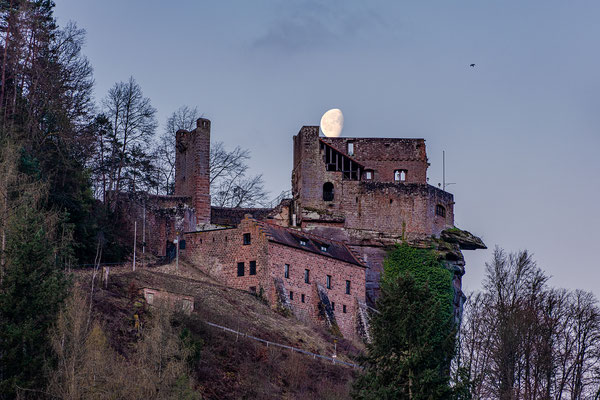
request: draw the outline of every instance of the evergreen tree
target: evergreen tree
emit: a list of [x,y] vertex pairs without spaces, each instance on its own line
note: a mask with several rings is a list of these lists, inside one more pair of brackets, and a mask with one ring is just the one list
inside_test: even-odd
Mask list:
[[48,198],[44,205],[47,210],[58,210],[64,214],[62,229],[70,230],[79,245],[75,249],[76,255],[82,259],[92,258],[96,242],[94,222],[90,215],[94,200],[89,177],[84,168],[91,156],[93,137],[96,133],[91,123],[93,78],[91,65],[81,51],[86,33],[71,22],[61,29],[56,24],[53,14],[54,2],[50,0],[15,0],[8,2],[0,2],[0,27],[4,33],[0,38],[0,140],[10,141],[30,159],[38,169],[35,178],[43,184],[47,184]]
[[461,381],[450,384],[450,363],[456,351],[455,328],[452,316],[452,275],[437,258],[436,254],[429,250],[412,248],[405,244],[397,246],[384,261],[384,276],[381,283],[382,291],[377,303],[378,312],[373,314],[371,320],[372,343],[367,345],[367,353],[363,360],[366,372],[355,381],[353,394],[355,399],[399,399],[422,400],[451,399],[470,399],[468,379],[458,374]]
[[451,320],[440,313],[440,305],[427,285],[421,287],[411,274],[400,275],[396,281],[383,283],[381,296],[377,304],[379,312],[373,315],[371,327],[373,335],[373,342],[367,346],[367,355],[364,361],[366,371],[355,383],[354,399],[404,399],[419,400],[450,399],[454,394],[449,382],[448,362],[454,351],[454,334],[451,328]]
[[63,258],[61,252],[68,247],[68,243],[63,243],[61,238],[54,235],[57,217],[43,210],[31,196],[25,195],[9,219],[7,226],[6,264],[0,288],[0,399],[14,398],[17,388],[38,389],[43,387],[45,364],[51,354],[48,338],[48,330],[55,320],[68,289],[68,281],[58,263]]

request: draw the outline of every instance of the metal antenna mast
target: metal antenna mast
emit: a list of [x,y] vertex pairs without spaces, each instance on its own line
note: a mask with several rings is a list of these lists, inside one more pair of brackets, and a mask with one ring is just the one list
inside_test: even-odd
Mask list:
[[443,150],[443,187],[442,185],[444,192],[446,188],[445,177],[445,150]]
[[442,188],[445,192],[446,191],[446,187],[450,185],[454,184],[456,183],[446,183],[445,174],[445,149],[443,152],[443,177]]

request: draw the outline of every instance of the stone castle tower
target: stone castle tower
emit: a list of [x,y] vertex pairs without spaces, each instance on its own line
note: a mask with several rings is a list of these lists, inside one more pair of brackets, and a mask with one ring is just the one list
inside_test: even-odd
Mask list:
[[209,166],[210,152],[210,138],[211,122],[207,119],[201,118],[197,120],[197,126],[193,131],[179,130],[176,134],[175,186],[175,190],[174,194],[177,196],[186,196],[191,198],[191,204],[195,210],[196,220],[196,224],[210,224],[211,212],[210,179],[210,170]]

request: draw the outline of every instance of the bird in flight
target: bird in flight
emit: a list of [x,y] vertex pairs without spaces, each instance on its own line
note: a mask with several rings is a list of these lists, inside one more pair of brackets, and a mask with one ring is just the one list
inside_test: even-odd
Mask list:
[[471,65],[470,63],[470,67],[475,67],[476,64],[472,63]]

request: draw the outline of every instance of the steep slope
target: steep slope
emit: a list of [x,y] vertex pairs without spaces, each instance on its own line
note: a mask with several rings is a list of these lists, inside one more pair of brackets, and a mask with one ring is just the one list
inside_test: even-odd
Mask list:
[[[308,397],[338,399],[348,398],[350,384],[356,372],[353,368],[271,346],[212,327],[207,322],[218,324],[262,339],[295,347],[313,353],[330,356],[334,353],[334,340],[337,340],[337,358],[342,361],[353,362],[361,345],[334,337],[324,329],[275,312],[261,299],[251,294],[219,285],[192,267],[182,263],[177,271],[173,265],[157,268],[147,268],[132,272],[112,273],[106,286],[96,291],[93,302],[96,315],[108,332],[111,345],[126,357],[137,338],[136,318],[139,318],[141,330],[151,317],[154,308],[146,303],[141,293],[145,287],[175,296],[193,296],[194,310],[190,315],[179,314],[176,322],[179,328],[191,337],[200,350],[191,366],[193,375],[197,383],[196,390],[205,398],[231,399],[248,398],[256,399],[279,398],[295,399]],[[79,278],[87,286],[89,282],[89,275],[85,274]]]

